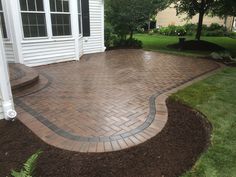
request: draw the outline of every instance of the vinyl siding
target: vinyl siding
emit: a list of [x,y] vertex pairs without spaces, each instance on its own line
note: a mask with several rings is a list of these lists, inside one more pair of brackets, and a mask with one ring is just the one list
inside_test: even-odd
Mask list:
[[79,41],[79,52],[80,58],[83,54],[83,38],[80,38]]
[[104,45],[102,44],[103,40],[103,26],[102,28],[103,21],[101,20],[105,19],[101,16],[103,15],[102,10],[103,8],[102,1],[98,0],[91,0],[89,1],[90,13],[90,28],[91,36],[86,38],[87,37],[84,37],[83,44],[83,54],[86,54],[99,52],[103,52],[103,47]]
[[28,66],[35,66],[48,64],[60,62],[64,61],[75,60],[75,43],[74,39],[65,39],[63,40],[51,40],[45,41],[47,40],[41,41],[31,41],[23,42],[22,45],[22,52],[24,60],[24,64]]
[[15,61],[14,52],[12,43],[8,41],[4,41],[5,51],[6,57],[8,62],[12,62],[11,63]]

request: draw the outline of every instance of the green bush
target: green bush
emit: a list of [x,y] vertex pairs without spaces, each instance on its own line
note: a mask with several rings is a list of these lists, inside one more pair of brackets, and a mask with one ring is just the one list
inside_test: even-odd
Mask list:
[[225,27],[216,23],[212,23],[207,29],[209,31],[216,31],[220,30],[221,31],[225,31],[226,33],[227,29]]
[[26,162],[25,164],[24,162],[23,168],[19,171],[21,172],[17,172],[13,170],[12,169],[11,175],[14,177],[33,177],[34,172],[36,167],[37,161],[42,152],[43,151],[38,150],[40,151],[38,151],[29,158]]
[[156,28],[154,29],[153,30],[154,33],[159,33],[159,29]]
[[206,36],[218,37],[221,36],[227,36],[227,32],[224,31],[219,29],[220,30],[209,31],[205,31],[204,34]]
[[[184,35],[192,36],[196,34],[197,30],[197,24],[194,24],[190,23],[182,26],[177,26],[171,25],[167,27],[163,27],[159,29],[159,33],[163,35],[172,36],[186,36]],[[226,27],[223,26],[216,23],[212,23],[209,27],[207,25],[203,25],[202,28],[202,36],[219,36],[217,37],[224,36],[233,36],[235,35],[231,33],[233,32],[228,32],[226,28]]]
[[164,27],[160,28],[159,33],[163,35],[172,36],[182,36],[186,35],[186,31],[184,27],[182,26],[177,26],[171,25],[167,27]]
[[105,35],[105,45],[108,49],[109,48],[113,46],[113,41],[115,40],[116,36],[113,32],[114,32],[112,26],[108,24],[106,24],[105,27],[105,33],[104,31]]
[[114,40],[114,47],[119,48],[142,48],[142,42],[136,39],[129,39],[123,40],[125,39],[118,39],[118,38]]
[[195,34],[197,30],[197,24],[189,23],[187,24],[186,24],[182,27],[184,27],[186,31],[186,35],[191,36]]

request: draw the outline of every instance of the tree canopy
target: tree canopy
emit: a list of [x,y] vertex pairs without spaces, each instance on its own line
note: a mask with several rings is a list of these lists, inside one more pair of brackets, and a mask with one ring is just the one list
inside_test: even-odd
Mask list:
[[157,12],[157,10],[162,9],[167,6],[167,0],[107,0],[106,3],[106,19],[113,27],[115,31],[119,36],[121,38],[126,38],[126,34],[130,34],[130,38],[134,37],[133,36],[133,33],[138,27],[143,25],[149,20],[151,16]]
[[236,8],[236,1],[234,0],[171,0],[171,2],[175,4],[175,7],[177,11],[177,14],[181,14],[183,13],[187,14],[189,18],[191,18],[196,15],[199,14],[198,28],[197,30],[196,39],[199,40],[200,40],[203,22],[204,16],[207,15],[217,16],[221,17],[230,16],[235,16]]

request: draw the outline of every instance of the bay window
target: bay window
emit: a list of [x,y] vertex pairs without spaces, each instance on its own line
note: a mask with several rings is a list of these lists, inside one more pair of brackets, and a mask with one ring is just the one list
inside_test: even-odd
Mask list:
[[71,24],[70,15],[69,4],[69,0],[50,0],[51,21],[52,25],[52,32],[53,36],[64,36],[71,35]]
[[36,37],[43,37],[47,36],[47,32],[46,25],[44,7],[43,0],[20,0],[21,13],[22,21],[24,36],[25,38]]

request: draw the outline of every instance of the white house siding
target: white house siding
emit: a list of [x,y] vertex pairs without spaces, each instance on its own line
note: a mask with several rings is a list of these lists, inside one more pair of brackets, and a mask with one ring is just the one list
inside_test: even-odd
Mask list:
[[8,41],[4,41],[5,51],[6,57],[8,62],[13,63],[11,62],[15,62],[14,52],[12,43]]
[[39,41],[41,40],[35,41],[26,41],[22,43],[22,53],[24,60],[24,64],[28,66],[35,66],[48,64],[60,62],[64,61],[75,60],[76,56],[75,55],[75,39],[71,38],[73,39],[61,39],[49,40]]
[[3,115],[2,102],[2,96],[0,92],[0,119],[3,119]]
[[83,54],[83,38],[81,38],[83,37],[79,38],[79,56],[81,57]]
[[89,1],[90,13],[90,34],[91,36],[86,38],[85,36],[83,39],[83,54],[87,54],[91,53],[102,52],[104,51],[103,36],[103,21],[104,19],[102,9],[103,11],[103,7],[102,0],[91,0]]

